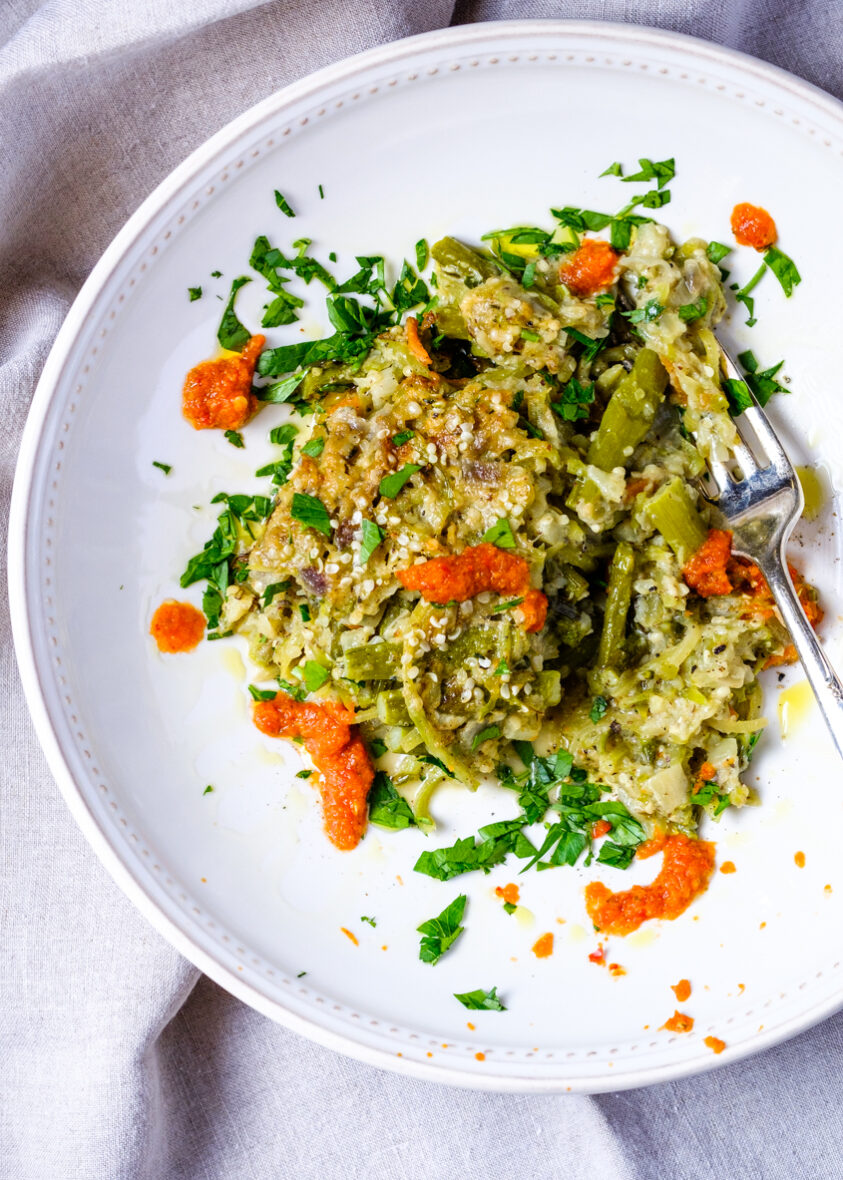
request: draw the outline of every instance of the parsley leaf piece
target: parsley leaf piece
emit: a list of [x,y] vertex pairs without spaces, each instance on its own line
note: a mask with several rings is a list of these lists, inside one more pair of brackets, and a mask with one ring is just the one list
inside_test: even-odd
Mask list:
[[561,391],[560,400],[551,403],[551,409],[566,421],[576,421],[587,418],[589,414],[588,406],[595,401],[595,388],[594,383],[582,385],[573,376]]
[[326,536],[331,537],[332,528],[328,511],[323,502],[318,498],[305,493],[295,492],[293,497],[290,516],[306,527],[312,528]]
[[622,869],[627,868],[635,856],[635,847],[627,845],[621,845],[607,840],[602,845],[596,858],[598,863]]
[[238,319],[235,310],[236,295],[240,288],[252,280],[247,276],[240,276],[233,281],[228,302],[225,308],[217,334],[218,340],[222,348],[232,351],[241,351],[251,338],[251,334]]
[[304,301],[300,298],[287,291],[281,291],[271,303],[266,307],[261,322],[261,327],[272,327],[283,326],[294,322],[298,319],[296,309],[304,306]]
[[712,263],[717,264],[727,255],[731,252],[731,247],[716,241],[710,241],[706,249],[706,256]]
[[406,430],[394,435],[391,441],[395,447],[400,447],[415,437],[415,431],[411,430]]
[[754,298],[750,296],[750,293],[755,287],[764,275],[767,269],[767,265],[765,261],[748,282],[740,289],[735,292],[735,301],[744,304],[750,316],[746,322],[746,326],[753,326],[757,321],[754,315]]
[[801,283],[801,276],[795,264],[791,258],[773,246],[769,246],[764,254],[765,263],[775,275],[788,299],[792,295],[794,287]]
[[281,678],[278,678],[279,689],[292,699],[298,702],[304,702],[306,694],[303,688]]
[[330,679],[330,671],[322,665],[313,660],[309,660],[304,664],[303,673],[304,686],[309,694],[315,692],[320,688]]
[[263,701],[274,700],[277,695],[276,689],[262,690],[250,683],[248,690],[252,698],[256,701]]
[[429,258],[429,250],[427,240],[421,239],[415,244],[416,265],[417,271],[420,272],[426,268]]
[[675,158],[655,162],[646,158],[639,158],[640,171],[621,178],[624,183],[656,181],[658,189],[662,189],[675,175]]
[[189,298],[190,302],[196,301],[202,297],[202,286],[190,287],[188,289]]
[[276,189],[274,193],[276,204],[278,207],[287,217],[291,218],[295,217],[295,213],[284,196]]
[[413,475],[421,470],[421,465],[411,463],[404,465],[397,471],[382,478],[379,485],[379,494],[383,497],[394,499]]
[[539,334],[531,329],[523,328],[520,334],[523,339],[532,342],[538,342],[540,339]]
[[172,466],[168,464],[158,461],[152,461],[152,466],[157,468],[161,470],[165,475],[169,475],[172,470]]
[[595,300],[595,306],[598,307],[610,306],[614,307],[616,301],[614,296],[607,292],[603,292],[596,295]]
[[311,616],[309,606],[303,603],[298,606],[301,619],[304,623],[311,621]]
[[222,277],[222,272],[218,270],[216,270],[211,272],[211,277],[215,278]]
[[651,322],[658,318],[665,309],[656,299],[652,299],[643,307],[621,313],[632,323]]
[[493,544],[498,547],[504,549],[514,549],[516,544],[514,535],[509,522],[507,518],[500,518],[497,522],[486,531],[480,541]]
[[397,792],[390,777],[384,771],[377,771],[368,796],[369,822],[386,829],[401,830],[417,825],[413,812],[406,800]]
[[320,199],[324,199],[324,192],[323,185],[320,183],[318,186],[318,190],[320,198]]
[[501,1003],[497,996],[497,986],[488,991],[478,990],[461,994],[455,993],[455,997],[466,1009],[475,1010],[506,1011],[506,1007]]
[[305,780],[309,779],[312,775],[313,771],[308,769],[304,769],[297,772],[295,777]]
[[301,449],[301,453],[312,458],[317,458],[322,454],[326,441],[324,437],[317,437],[309,440]]
[[288,401],[301,383],[306,374],[302,372],[292,374],[283,380],[262,388],[254,390],[259,401],[274,404],[280,404]]
[[501,659],[493,674],[494,675],[502,675],[510,673],[510,669],[505,659]]
[[729,412],[732,417],[736,417],[752,406],[753,402],[746,381],[728,378],[721,382],[729,404]]
[[608,702],[605,697],[599,695],[594,697],[589,714],[590,720],[594,723],[599,722],[605,715],[608,708]]
[[523,860],[535,855],[535,848],[523,834],[524,818],[487,825],[478,831],[479,844],[471,837],[460,838],[451,846],[422,852],[413,870],[445,882],[461,874],[478,870],[488,873],[492,867],[504,861],[510,852]]
[[606,345],[608,341],[608,337],[598,338],[593,338],[588,336],[572,326],[566,326],[562,329],[571,339],[583,345],[584,349],[582,356],[586,362],[593,360],[597,355]]
[[396,312],[399,316],[417,305],[426,303],[430,298],[430,293],[424,281],[419,278],[405,259],[397,282],[389,296]]
[[616,161],[609,165],[604,171],[600,173],[598,179],[607,176],[614,176],[623,178],[623,167],[621,163]]
[[230,444],[237,448],[244,448],[245,444],[241,434],[234,430],[225,430],[224,436]]
[[708,301],[705,296],[701,296],[696,302],[688,304],[682,305],[678,308],[678,313],[681,320],[686,323],[694,321],[704,316],[708,309]]
[[501,736],[501,731],[499,725],[492,725],[483,729],[478,733],[474,737],[471,748],[473,752],[483,743]]
[[205,788],[202,795],[206,795],[214,792],[214,787],[209,784]]
[[521,282],[524,287],[529,289],[534,285],[537,266],[536,261],[530,261],[525,267],[521,277]]
[[765,406],[773,394],[790,392],[786,386],[781,384],[775,377],[785,362],[781,361],[767,369],[759,372],[757,359],[751,351],[747,351],[738,355],[739,361],[746,371],[745,376],[745,382],[761,406]]
[[452,902],[436,917],[423,922],[416,930],[424,936],[420,944],[419,959],[423,962],[435,965],[457,940],[465,928],[461,925],[467,901],[467,895],[460,895]]
[[359,556],[359,565],[365,565],[374,552],[384,539],[384,534],[378,525],[364,518],[361,522],[361,542]]
[[286,580],[268,585],[264,591],[262,600],[262,604],[264,608],[270,605],[277,595],[286,591],[290,585],[290,578]]
[[372,739],[369,744],[370,753],[373,758],[379,758],[386,754],[388,749],[385,743],[380,739]]
[[359,920],[362,922],[368,923],[371,927],[376,928],[377,924],[376,920],[374,917],[362,915]]

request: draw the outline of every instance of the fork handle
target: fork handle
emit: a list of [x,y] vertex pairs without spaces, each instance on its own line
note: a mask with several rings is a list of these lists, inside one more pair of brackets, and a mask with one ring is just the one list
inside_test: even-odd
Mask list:
[[843,683],[831,665],[800,603],[784,559],[772,557],[760,564],[783,620],[789,631],[838,752],[843,758]]

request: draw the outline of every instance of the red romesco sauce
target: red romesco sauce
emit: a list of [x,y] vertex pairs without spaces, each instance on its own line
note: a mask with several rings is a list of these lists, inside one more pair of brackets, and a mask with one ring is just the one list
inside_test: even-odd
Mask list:
[[673,1016],[669,1018],[661,1028],[665,1030],[677,1033],[681,1033],[690,1032],[694,1026],[694,1021],[692,1017],[675,1010]]
[[702,597],[731,594],[732,586],[727,570],[731,556],[732,533],[726,530],[710,529],[707,538],[684,566],[682,571],[685,582],[693,590]]
[[547,598],[541,591],[530,589],[529,568],[524,558],[507,552],[488,542],[483,542],[456,555],[435,558],[396,572],[396,576],[406,589],[418,591],[427,602],[442,603],[452,601],[463,602],[485,591],[491,591],[502,595],[522,597],[524,601],[518,607],[526,631],[539,631],[544,625],[547,607]]
[[615,281],[619,256],[606,241],[598,239],[585,239],[577,250],[566,256],[559,269],[559,278],[575,296],[588,296],[606,289]]
[[739,203],[734,207],[731,217],[731,227],[736,241],[739,245],[752,247],[760,252],[776,242],[777,228],[771,215],[764,208],[748,203]]
[[257,360],[265,344],[265,337],[257,334],[249,340],[241,354],[202,362],[193,368],[186,377],[183,392],[183,415],[197,429],[218,428],[224,430],[237,430],[246,424],[256,411],[258,403],[252,391],[252,381]]
[[302,739],[319,773],[319,786],[322,800],[325,829],[330,840],[339,850],[350,850],[356,847],[365,832],[367,821],[367,798],[374,776],[374,769],[367,750],[354,724],[354,714],[337,702],[299,702],[280,692],[272,700],[257,702],[253,707],[253,720],[258,729],[268,735]]
[[684,912],[694,898],[705,890],[714,867],[714,844],[678,833],[658,837],[640,846],[637,855],[644,859],[661,851],[664,855],[662,868],[653,882],[646,886],[635,886],[625,891],[613,893],[600,882],[590,883],[585,889],[586,909],[594,924],[602,933],[623,936],[636,930],[648,919],[674,919]]
[[183,653],[195,649],[204,636],[206,619],[204,615],[189,603],[167,600],[158,607],[151,620],[150,633],[155,640],[159,650],[164,653]]

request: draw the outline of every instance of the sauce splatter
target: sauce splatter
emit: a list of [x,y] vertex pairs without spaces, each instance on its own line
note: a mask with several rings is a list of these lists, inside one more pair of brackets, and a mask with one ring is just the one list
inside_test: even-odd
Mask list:
[[747,203],[738,203],[733,209],[731,216],[731,228],[737,243],[761,251],[773,244],[777,238],[777,227],[772,217],[764,208]]
[[585,239],[579,247],[565,258],[559,269],[559,278],[575,296],[586,296],[595,294],[609,287],[615,280],[619,256],[606,241],[598,239]]
[[247,423],[258,407],[258,402],[252,390],[252,381],[257,360],[265,344],[265,336],[252,336],[240,354],[202,362],[188,372],[183,389],[183,416],[197,429],[217,428],[224,430],[238,430]]
[[677,1033],[683,1033],[690,1032],[694,1026],[694,1018],[675,1010],[673,1016],[669,1018],[661,1028],[665,1030]]
[[475,1055],[475,1059],[479,1061],[485,1061],[485,1054],[482,1052],[476,1052]]
[[598,839],[607,834],[611,829],[611,825],[609,821],[605,819],[601,819],[592,824],[592,839]]
[[707,538],[684,566],[682,572],[686,584],[702,597],[725,595],[731,593],[732,585],[727,572],[727,568],[731,555],[732,533],[726,530],[710,529]]
[[704,1040],[704,1044],[716,1054],[721,1053],[726,1047],[726,1043],[722,1040],[714,1036],[707,1036]]
[[645,858],[662,851],[664,855],[663,865],[655,880],[647,886],[635,886],[625,891],[613,893],[600,882],[591,882],[585,889],[586,909],[595,926],[604,933],[625,935],[639,928],[643,922],[653,918],[674,919],[684,912],[696,896],[705,890],[714,867],[714,844],[678,833],[658,837],[639,846],[637,856]]
[[554,936],[551,931],[542,935],[533,945],[532,950],[535,956],[540,959],[552,956],[554,945]]
[[344,927],[340,927],[341,932],[346,935],[346,936],[355,946],[359,946],[359,942],[356,936],[348,929]]
[[596,951],[592,952],[588,955],[588,960],[600,966],[605,966],[606,961],[604,948],[601,943]]
[[189,603],[167,600],[156,609],[151,620],[150,633],[156,641],[159,651],[172,654],[187,652],[195,649],[204,636],[206,619],[204,615]]
[[724,874],[731,874],[736,872],[736,868],[735,864],[731,861],[726,860],[720,867],[720,872]]
[[675,985],[671,985],[671,989],[674,993],[678,1002],[682,1003],[686,1002],[691,995],[692,991],[690,981],[686,979],[682,979]]
[[253,707],[253,720],[258,729],[267,735],[302,739],[319,773],[318,783],[322,799],[325,828],[330,841],[340,850],[351,850],[360,842],[367,825],[367,798],[374,776],[371,759],[353,721],[355,714],[337,702],[299,702],[280,692],[272,700],[257,702]]
[[485,591],[521,597],[523,601],[519,606],[525,630],[530,632],[541,630],[545,621],[548,600],[541,592],[530,588],[530,574],[527,562],[523,557],[507,552],[488,542],[482,542],[476,546],[466,548],[460,555],[438,557],[396,572],[397,578],[406,589],[419,592],[426,601],[437,603],[466,601]]
[[627,971],[618,963],[614,962],[608,964],[608,971],[612,976],[617,977],[625,975]]
[[512,905],[517,905],[520,899],[520,891],[518,885],[513,883],[509,883],[503,887],[497,886],[494,893],[506,903]]
[[804,851],[797,851],[794,855],[794,862],[798,868],[804,868],[806,863],[806,857]]

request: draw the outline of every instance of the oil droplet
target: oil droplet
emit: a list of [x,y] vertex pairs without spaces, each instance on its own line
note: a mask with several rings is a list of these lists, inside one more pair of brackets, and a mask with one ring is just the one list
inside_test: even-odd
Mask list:
[[813,693],[807,680],[803,680],[781,691],[778,700],[778,713],[781,732],[783,739],[791,736],[808,715],[814,700]]
[[246,668],[242,657],[239,651],[235,648],[231,647],[224,650],[222,660],[223,666],[227,672],[237,679],[243,681],[246,677]]
[[255,747],[254,754],[256,760],[269,765],[285,764],[285,759],[278,753],[261,745]]
[[576,924],[571,924],[568,929],[569,938],[571,942],[578,943],[582,942],[589,936],[587,931],[582,925]]
[[645,947],[654,943],[659,936],[653,927],[642,929],[625,938],[625,945],[636,947]]
[[517,905],[512,915],[521,926],[526,927],[531,926],[535,920],[533,912],[524,906]]
[[819,515],[826,502],[828,495],[827,481],[824,470],[808,466],[796,468],[797,476],[802,487],[805,503],[802,517],[809,522],[815,520]]

